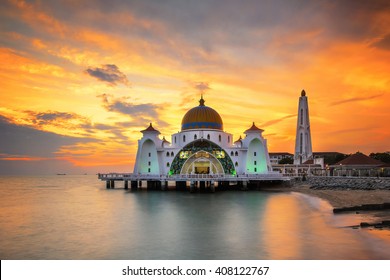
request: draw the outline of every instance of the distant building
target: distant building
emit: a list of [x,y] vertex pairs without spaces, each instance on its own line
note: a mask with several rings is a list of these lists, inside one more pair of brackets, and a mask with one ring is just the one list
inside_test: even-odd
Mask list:
[[271,152],[270,154],[269,152],[270,160],[270,161],[272,165],[279,164],[279,162],[283,159],[292,159],[293,161],[294,156],[293,154],[286,152]]
[[294,164],[302,164],[308,160],[313,158],[311,137],[309,115],[308,101],[305,90],[302,90],[298,105],[298,114],[297,121],[296,136],[294,158]]
[[342,160],[333,165],[329,166],[333,174],[331,175],[340,176],[381,176],[384,174],[380,174],[387,172],[389,167],[384,163],[378,160],[372,158],[362,153],[358,152]]

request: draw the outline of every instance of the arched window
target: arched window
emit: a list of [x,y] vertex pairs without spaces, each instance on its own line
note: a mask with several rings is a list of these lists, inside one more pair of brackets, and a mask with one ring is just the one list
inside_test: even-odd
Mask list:
[[210,140],[210,135],[208,133],[207,138],[207,140]]
[[254,152],[254,156],[258,155],[256,154],[258,153]]
[[174,155],[174,153],[172,151],[171,154],[172,158]]
[[197,135],[195,133],[194,138],[195,141],[197,139]]
[[151,164],[150,160],[148,163],[148,166],[152,165]]
[[235,155],[236,156],[238,156],[238,152],[236,150]]
[[238,162],[235,162],[235,166],[237,167],[238,166]]
[[170,154],[169,153],[168,151],[166,154],[166,155],[168,158]]
[[257,161],[254,161],[254,165],[257,165]]
[[231,150],[231,156],[235,155],[234,154],[233,150],[232,152]]
[[228,143],[230,143],[230,136],[228,136]]
[[168,161],[167,163],[167,167],[171,166],[170,165]]
[[149,167],[148,170],[149,174],[151,171],[151,169]]
[[302,107],[300,111],[301,117],[301,125],[303,125],[303,111]]
[[304,152],[303,151],[303,133],[300,133],[300,153]]
[[176,137],[175,135],[174,139],[175,145],[176,143]]
[[186,137],[187,136],[183,135],[183,142],[186,142]]
[[255,166],[254,171],[255,172],[257,172],[257,168]]
[[219,142],[221,142],[221,135],[219,135]]

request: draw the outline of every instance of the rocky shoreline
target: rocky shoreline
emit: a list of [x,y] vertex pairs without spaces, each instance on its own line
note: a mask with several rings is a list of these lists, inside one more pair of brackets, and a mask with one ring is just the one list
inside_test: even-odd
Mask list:
[[344,190],[390,190],[390,178],[385,177],[383,178],[373,178],[367,177],[363,178],[355,177],[357,178],[351,177],[308,177],[294,183],[301,183],[310,184],[310,189],[317,189]]
[[348,212],[354,212],[358,214],[364,212],[370,212],[378,211],[382,212],[381,221],[374,223],[362,222],[358,225],[352,226],[354,228],[361,228],[390,229],[390,178],[368,178],[334,177],[307,177],[309,178],[297,179],[291,182],[289,190],[310,195],[315,196],[328,201],[333,207],[333,213],[338,214]]

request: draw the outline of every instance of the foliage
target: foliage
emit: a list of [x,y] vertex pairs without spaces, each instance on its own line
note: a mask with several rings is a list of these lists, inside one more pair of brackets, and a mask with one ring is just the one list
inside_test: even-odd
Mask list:
[[280,160],[279,160],[278,164],[293,164],[294,161],[292,157],[286,157],[284,158]]
[[322,156],[324,159],[324,163],[329,165],[333,165],[344,159],[348,157],[349,155],[344,154],[340,153],[332,153],[330,154],[326,154]]
[[386,152],[382,153],[371,153],[369,156],[374,159],[379,160],[385,163],[390,163],[390,152]]

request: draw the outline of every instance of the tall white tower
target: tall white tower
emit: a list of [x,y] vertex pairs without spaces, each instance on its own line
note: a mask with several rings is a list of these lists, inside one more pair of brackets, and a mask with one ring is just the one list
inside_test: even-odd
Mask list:
[[306,92],[302,89],[301,96],[299,99],[297,124],[296,135],[295,151],[294,156],[294,164],[301,164],[305,162],[310,159],[313,159],[311,138],[309,117],[308,100],[306,96]]

